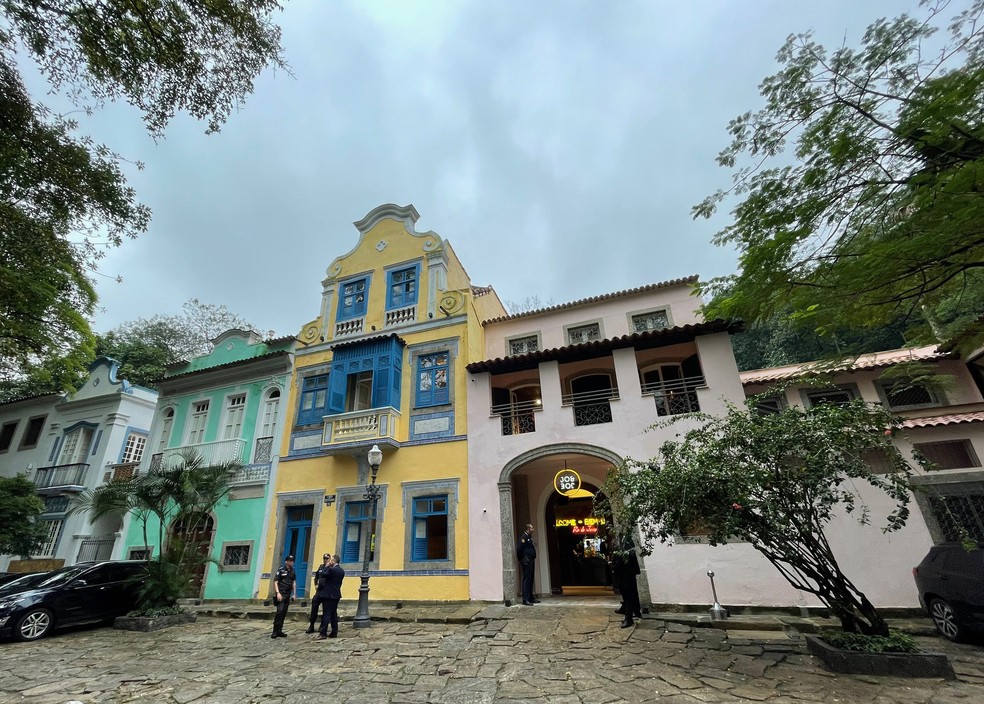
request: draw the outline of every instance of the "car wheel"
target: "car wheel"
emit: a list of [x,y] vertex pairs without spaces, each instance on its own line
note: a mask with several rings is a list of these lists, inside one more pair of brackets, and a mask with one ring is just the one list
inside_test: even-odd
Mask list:
[[21,641],[31,641],[36,640],[45,636],[52,630],[54,623],[53,615],[49,610],[42,608],[38,608],[29,611],[22,616],[17,622],[13,631],[16,638]]
[[949,603],[945,599],[937,598],[932,600],[929,606],[929,613],[937,629],[943,636],[952,641],[959,641],[963,635],[963,630],[959,624],[955,612]]

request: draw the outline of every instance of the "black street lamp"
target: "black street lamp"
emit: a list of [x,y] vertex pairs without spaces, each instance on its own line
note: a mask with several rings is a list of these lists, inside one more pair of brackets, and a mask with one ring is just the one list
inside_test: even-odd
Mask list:
[[355,628],[368,628],[371,624],[368,599],[369,591],[369,568],[372,544],[375,539],[377,511],[377,503],[380,491],[376,483],[377,474],[381,463],[383,454],[378,445],[374,445],[368,453],[368,461],[371,471],[371,479],[365,490],[364,497],[370,501],[369,532],[366,536],[365,540],[363,564],[361,573],[357,611],[352,623]]

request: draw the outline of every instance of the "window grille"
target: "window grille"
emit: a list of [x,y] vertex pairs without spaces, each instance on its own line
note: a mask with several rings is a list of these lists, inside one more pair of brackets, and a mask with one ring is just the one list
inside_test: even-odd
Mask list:
[[569,328],[567,332],[569,344],[581,344],[601,339],[600,325],[596,323]]
[[931,469],[942,470],[975,467],[979,467],[980,463],[968,439],[944,441],[925,443],[914,443],[914,447],[920,452],[934,465]]
[[229,545],[225,547],[223,566],[248,566],[250,559],[250,545]]
[[509,351],[510,355],[519,355],[539,351],[539,345],[537,335],[523,337],[509,340]]
[[666,310],[661,310],[631,316],[632,327],[635,332],[643,332],[662,329],[669,327],[669,320]]
[[961,542],[965,529],[971,539],[984,542],[984,494],[975,493],[940,496],[930,496],[930,503],[933,514],[939,526],[944,542]]

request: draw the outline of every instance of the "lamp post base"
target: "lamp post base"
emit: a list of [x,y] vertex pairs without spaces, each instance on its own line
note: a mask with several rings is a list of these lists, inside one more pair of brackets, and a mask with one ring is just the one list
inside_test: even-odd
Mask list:
[[356,614],[353,620],[353,626],[356,628],[370,628],[371,622],[368,605],[369,583],[369,575],[365,572],[359,576],[361,583],[358,590],[359,594],[357,610]]

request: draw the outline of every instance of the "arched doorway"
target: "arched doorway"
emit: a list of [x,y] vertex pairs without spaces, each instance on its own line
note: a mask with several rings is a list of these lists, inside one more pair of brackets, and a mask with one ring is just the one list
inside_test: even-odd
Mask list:
[[549,551],[551,593],[556,594],[603,595],[612,593],[612,577],[608,561],[607,530],[606,519],[594,516],[594,495],[598,493],[598,488],[591,484],[582,484],[581,492],[585,495],[572,498],[558,493],[552,493],[548,499],[545,512],[546,522],[546,540]]
[[191,574],[185,596],[189,598],[198,598],[202,596],[205,573],[211,553],[214,524],[214,518],[206,513],[180,518],[173,523],[171,528],[169,550],[180,551],[182,562],[190,567]]
[[[561,542],[567,549],[575,550],[571,540],[573,533],[561,540],[555,526],[558,507],[571,505],[571,501],[558,503],[559,494],[553,488],[554,475],[566,467],[577,471],[582,480],[582,487],[590,487],[592,496],[603,483],[611,467],[621,464],[622,458],[605,448],[577,443],[558,443],[537,448],[523,453],[506,463],[498,479],[502,549],[502,580],[504,600],[512,603],[518,596],[519,571],[516,555],[516,542],[526,523],[531,523],[536,529],[538,552],[535,587],[538,594],[564,594],[564,582],[567,578],[560,558]],[[591,563],[598,582],[609,577],[598,563]],[[590,513],[590,497],[586,503],[574,503],[571,509]],[[608,586],[592,585],[597,594],[612,593]],[[563,507],[560,511],[562,518],[569,509]],[[570,584],[572,588],[589,586]]]

